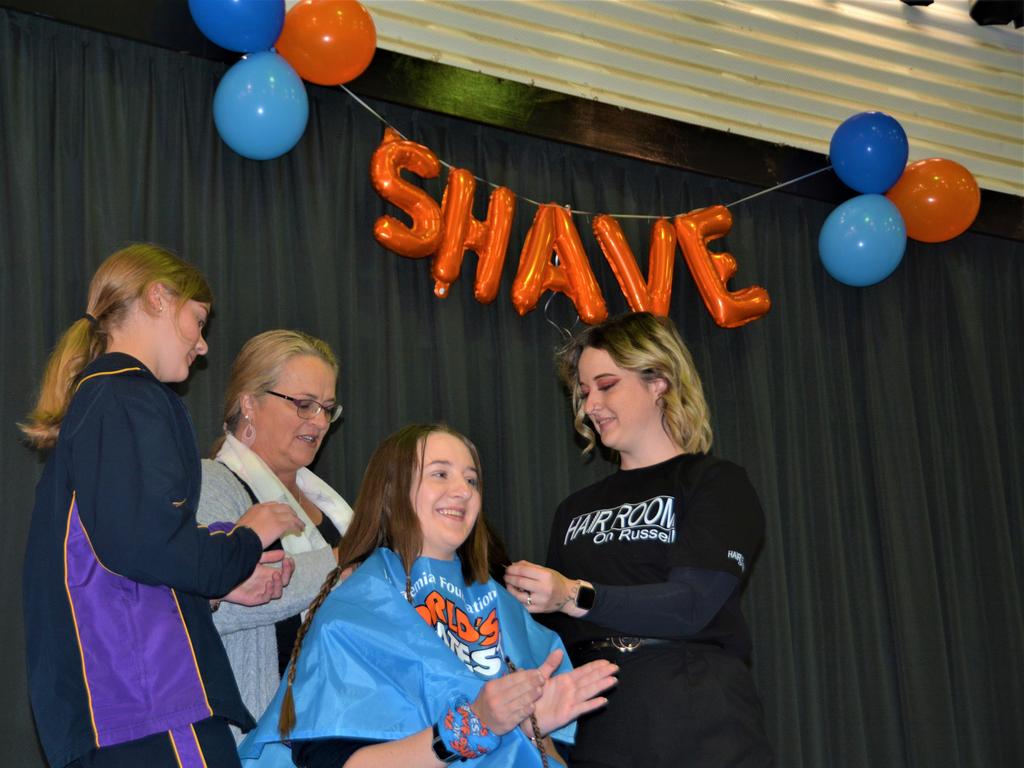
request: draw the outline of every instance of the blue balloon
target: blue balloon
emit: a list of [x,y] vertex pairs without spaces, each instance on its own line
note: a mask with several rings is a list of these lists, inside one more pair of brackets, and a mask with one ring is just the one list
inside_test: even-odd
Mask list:
[[285,16],[285,0],[189,0],[189,9],[196,24],[205,36],[218,45],[229,50],[241,52],[250,52],[268,50],[274,45],[282,30]]
[[260,52],[245,56],[225,73],[217,88],[213,103],[214,119],[218,132],[226,144],[243,157],[259,160],[274,158],[288,152],[300,139],[306,127],[308,116],[308,101],[305,87],[301,79],[283,58],[272,52]]
[[906,133],[897,120],[881,112],[864,112],[848,118],[835,130],[830,143],[830,160],[836,173],[845,184],[861,193],[883,193],[895,184],[902,174],[907,162],[909,150]]
[[878,283],[890,275],[901,262],[906,246],[906,228],[898,209],[891,201],[882,195],[868,194],[855,197],[838,206],[826,219],[819,235],[819,253],[824,267],[833,278],[846,285],[861,287]]

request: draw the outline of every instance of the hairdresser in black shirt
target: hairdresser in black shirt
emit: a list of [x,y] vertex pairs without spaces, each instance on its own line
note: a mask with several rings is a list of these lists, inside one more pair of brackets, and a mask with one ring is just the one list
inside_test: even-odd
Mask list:
[[632,764],[665,768],[773,765],[772,750],[764,732],[762,708],[749,670],[750,634],[740,610],[741,589],[765,533],[763,511],[743,468],[709,455],[712,435],[707,405],[691,356],[670,320],[633,312],[581,331],[557,355],[561,376],[572,393],[576,428],[588,441],[585,453],[594,449],[597,439],[618,457],[619,469],[604,479],[567,497],[559,506],[553,522],[546,567],[522,561],[508,567],[505,580],[512,594],[560,634],[577,664],[603,657],[620,665],[619,681],[605,709],[581,718],[570,764],[575,768],[605,768]]

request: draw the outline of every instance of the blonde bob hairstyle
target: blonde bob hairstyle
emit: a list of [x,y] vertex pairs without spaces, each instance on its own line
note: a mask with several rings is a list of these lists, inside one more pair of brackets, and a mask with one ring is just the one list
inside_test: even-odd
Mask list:
[[112,254],[99,266],[90,283],[86,312],[92,319],[83,315],[75,320],[63,334],[49,358],[42,380],[36,404],[24,423],[19,425],[29,444],[40,450],[48,450],[54,446],[79,375],[95,359],[106,352],[111,330],[119,328],[127,317],[134,302],[145,295],[152,285],[161,284],[175,300],[179,311],[189,299],[212,307],[213,297],[209,285],[201,272],[166,249],[150,243],[135,243]]
[[[242,397],[247,394],[259,395],[275,388],[286,364],[292,359],[299,356],[313,356],[327,364],[337,377],[340,368],[331,347],[324,341],[302,331],[278,329],[264,332],[253,337],[244,344],[233,362],[225,395],[223,415],[224,431],[235,435],[242,417]],[[212,455],[217,455],[224,438],[220,437],[213,446]]]
[[685,453],[704,453],[710,450],[712,439],[709,410],[691,354],[671,321],[646,312],[621,314],[600,324],[583,329],[556,353],[556,361],[559,375],[571,393],[575,428],[586,440],[584,454],[590,453],[596,445],[597,436],[588,423],[579,381],[578,365],[583,349],[590,348],[605,350],[618,367],[637,373],[645,382],[661,380],[668,386],[659,400],[664,428],[674,443]]

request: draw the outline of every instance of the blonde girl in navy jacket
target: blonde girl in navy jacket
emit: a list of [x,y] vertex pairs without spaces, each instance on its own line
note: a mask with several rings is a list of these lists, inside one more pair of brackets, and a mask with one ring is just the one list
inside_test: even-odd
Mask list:
[[55,766],[229,766],[238,762],[227,722],[251,727],[211,618],[211,602],[219,598],[260,601],[281,593],[282,571],[260,563],[263,546],[302,525],[287,506],[276,504],[256,505],[233,526],[198,526],[196,516],[201,474],[195,435],[186,407],[166,383],[184,381],[195,358],[208,350],[202,334],[213,298],[201,272],[153,244],[135,244],[112,255],[98,269],[91,282],[86,313],[66,330],[48,362],[35,408],[21,427],[32,447],[50,453],[37,489],[24,567],[24,601],[29,688],[38,732],[48,760]]

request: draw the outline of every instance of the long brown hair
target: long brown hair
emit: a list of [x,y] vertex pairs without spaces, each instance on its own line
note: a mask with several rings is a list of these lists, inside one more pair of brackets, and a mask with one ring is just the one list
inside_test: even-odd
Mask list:
[[179,310],[189,299],[212,306],[213,296],[205,277],[197,268],[185,262],[166,249],[149,243],[135,243],[112,254],[98,268],[90,282],[86,314],[72,323],[59,340],[47,363],[35,406],[24,423],[18,425],[29,444],[40,450],[50,449],[56,443],[61,424],[71,399],[76,380],[84,368],[107,350],[110,331],[123,324],[134,301],[142,297],[153,284],[160,283],[177,299]]
[[[353,519],[339,546],[337,567],[328,576],[310,607],[296,636],[279,721],[281,736],[287,736],[295,726],[295,712],[292,688],[303,641],[316,613],[338,581],[345,568],[362,563],[377,547],[386,547],[398,554],[408,579],[413,564],[423,547],[423,536],[411,497],[411,490],[420,480],[427,437],[435,433],[447,433],[461,440],[469,451],[477,470],[479,492],[483,493],[483,478],[477,448],[468,438],[442,424],[418,424],[404,427],[380,443],[369,461],[355,506]],[[466,583],[485,582],[489,579],[488,548],[488,531],[482,508],[473,530],[457,551]]]

